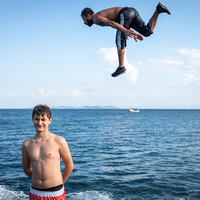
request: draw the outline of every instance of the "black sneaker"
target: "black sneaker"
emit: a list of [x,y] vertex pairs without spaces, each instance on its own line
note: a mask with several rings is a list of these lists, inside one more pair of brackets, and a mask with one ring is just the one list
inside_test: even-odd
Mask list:
[[156,8],[156,10],[160,13],[165,13],[165,12],[170,15],[171,15],[171,11],[162,3],[160,1]]
[[122,67],[118,67],[115,72],[110,76],[115,77],[116,77],[126,72],[126,68],[124,66]]

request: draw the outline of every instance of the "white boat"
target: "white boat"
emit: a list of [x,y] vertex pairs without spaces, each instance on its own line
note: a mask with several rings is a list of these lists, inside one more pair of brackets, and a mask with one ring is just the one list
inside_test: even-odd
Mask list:
[[129,108],[131,109],[128,109],[129,112],[140,112],[139,109]]

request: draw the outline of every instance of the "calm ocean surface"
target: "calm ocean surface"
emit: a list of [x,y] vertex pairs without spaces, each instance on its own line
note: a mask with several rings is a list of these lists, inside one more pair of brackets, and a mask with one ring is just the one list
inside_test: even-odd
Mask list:
[[[75,168],[70,177],[65,184],[66,199],[73,200],[132,200],[136,199],[141,200],[145,199],[160,200],[183,200],[200,199],[200,110],[141,110],[140,113],[131,113],[126,110],[52,110],[52,116],[53,120],[50,126],[50,131],[56,134],[64,137],[67,141],[73,158]],[[32,124],[31,117],[32,110],[0,110],[0,199],[5,200],[28,199],[28,195],[31,182],[29,178],[23,173],[21,159],[21,146],[24,140],[30,138],[35,134],[35,130]]]

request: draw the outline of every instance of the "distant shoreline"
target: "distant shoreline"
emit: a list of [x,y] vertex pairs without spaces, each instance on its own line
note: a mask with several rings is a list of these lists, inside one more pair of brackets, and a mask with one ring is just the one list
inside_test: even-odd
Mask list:
[[[126,107],[128,108],[122,108],[114,107],[114,105],[111,109],[111,107],[107,107],[99,106],[100,107],[94,106],[86,106],[82,107],[49,107],[53,110],[126,110],[130,108]],[[139,110],[200,110],[200,108],[190,108],[192,109],[188,108],[139,108]],[[31,110],[35,107],[30,107],[32,108],[0,108],[0,110]]]

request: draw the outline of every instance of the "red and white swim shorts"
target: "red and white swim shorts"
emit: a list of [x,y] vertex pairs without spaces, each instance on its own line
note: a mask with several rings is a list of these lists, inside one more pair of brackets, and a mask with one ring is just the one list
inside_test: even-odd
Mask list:
[[42,191],[31,188],[29,194],[29,200],[65,200],[65,194],[64,185],[60,190],[56,191]]

